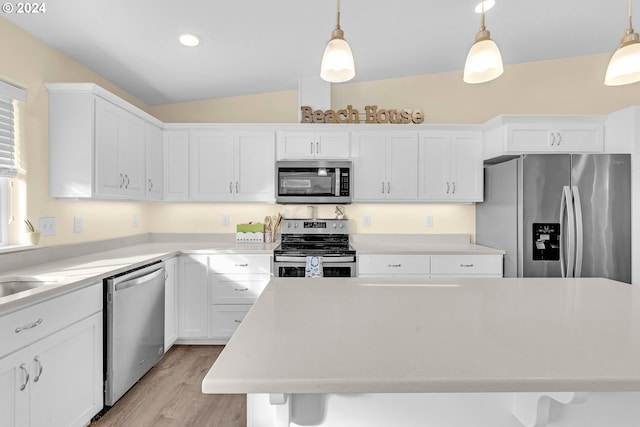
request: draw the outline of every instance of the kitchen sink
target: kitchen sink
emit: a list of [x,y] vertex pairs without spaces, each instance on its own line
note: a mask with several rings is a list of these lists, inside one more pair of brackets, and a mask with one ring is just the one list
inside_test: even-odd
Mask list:
[[0,279],[0,298],[40,287],[57,283],[60,280],[52,278],[42,279],[30,277],[28,278],[14,278]]

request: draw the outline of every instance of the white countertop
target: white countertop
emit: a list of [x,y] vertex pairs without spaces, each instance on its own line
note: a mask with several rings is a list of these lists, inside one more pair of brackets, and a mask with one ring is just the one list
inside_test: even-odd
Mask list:
[[436,255],[504,255],[505,251],[471,243],[468,234],[397,234],[355,234],[350,237],[352,246],[356,249],[358,255],[381,254],[388,254],[409,255],[413,254]]
[[438,392],[619,391],[640,391],[640,288],[606,279],[328,279],[272,279],[203,381],[202,390],[206,393],[359,393]]

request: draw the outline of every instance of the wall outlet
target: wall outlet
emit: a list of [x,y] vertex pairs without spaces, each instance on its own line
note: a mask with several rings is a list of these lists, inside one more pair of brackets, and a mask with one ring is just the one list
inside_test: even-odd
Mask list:
[[433,227],[433,216],[429,215],[427,215],[425,219],[425,225],[428,227]]
[[42,236],[51,236],[56,234],[56,217],[47,217],[45,218],[39,218],[39,228]]
[[371,225],[371,219],[370,215],[364,215],[362,219],[363,221],[363,225],[366,227],[370,227]]
[[74,216],[74,232],[77,233],[82,233],[83,231],[83,218],[78,216]]
[[228,226],[230,221],[229,214],[223,214],[221,220],[221,224],[224,226]]
[[132,219],[132,226],[134,227],[138,227],[139,225],[139,216],[136,212],[136,214],[133,214]]

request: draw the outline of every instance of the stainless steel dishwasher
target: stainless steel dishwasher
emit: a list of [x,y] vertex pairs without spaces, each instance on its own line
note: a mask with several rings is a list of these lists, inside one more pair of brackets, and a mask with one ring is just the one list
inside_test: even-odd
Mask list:
[[164,315],[165,271],[163,262],[157,262],[104,280],[105,306],[105,406],[112,406],[150,369],[164,356]]

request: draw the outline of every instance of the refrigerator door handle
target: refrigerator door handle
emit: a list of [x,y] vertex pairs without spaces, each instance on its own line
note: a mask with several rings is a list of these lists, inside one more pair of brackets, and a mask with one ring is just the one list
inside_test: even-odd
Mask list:
[[574,277],[580,277],[581,275],[583,256],[583,246],[584,236],[583,229],[582,212],[579,193],[579,190],[577,186],[572,186],[573,200],[575,210],[576,226],[576,236],[575,240],[576,244],[575,251],[575,272]]
[[564,221],[566,217],[567,226],[563,232],[564,236],[561,241],[563,242],[566,249],[566,268],[564,263],[565,249],[561,248],[561,273],[562,277],[574,277],[575,245],[574,233],[575,227],[575,220],[573,204],[573,198],[571,194],[571,190],[569,186],[564,186],[561,202],[561,208],[560,217],[561,229],[564,228]]

